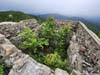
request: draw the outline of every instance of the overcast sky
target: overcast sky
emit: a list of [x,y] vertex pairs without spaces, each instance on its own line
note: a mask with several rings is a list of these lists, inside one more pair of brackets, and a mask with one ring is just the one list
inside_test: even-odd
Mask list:
[[36,13],[39,14],[52,13],[56,13],[65,15],[69,16],[67,15],[71,16],[69,15],[74,16],[92,16],[90,17],[95,16],[100,17],[100,0],[0,0],[0,11],[5,10],[19,10],[29,13],[34,13],[32,14]]

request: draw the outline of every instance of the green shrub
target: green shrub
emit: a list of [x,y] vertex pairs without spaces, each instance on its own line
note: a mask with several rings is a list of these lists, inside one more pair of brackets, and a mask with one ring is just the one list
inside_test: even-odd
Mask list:
[[26,27],[25,26],[24,30],[17,36],[21,38],[21,42],[19,46],[22,49],[26,52],[32,57],[36,60],[49,66],[53,68],[57,68],[58,67],[66,70],[70,70],[68,69],[69,67],[69,63],[67,59],[67,50],[69,43],[70,35],[70,31],[71,27],[68,25],[65,26],[60,28],[57,27],[55,22],[53,18],[51,17],[49,18],[44,22],[41,25],[41,30],[39,34],[40,35],[36,35],[36,33],[32,32],[32,30],[30,28]]
[[44,39],[49,39],[49,40],[53,38],[55,34],[56,24],[53,18],[51,17],[49,17],[46,21],[41,24],[41,31],[40,36],[46,38]]
[[56,67],[65,69],[69,70],[66,68],[70,67],[67,65],[69,65],[67,60],[62,60],[60,55],[56,52],[49,54],[47,54],[44,58],[44,63],[47,65],[52,67],[53,68],[58,68]]
[[33,30],[29,29],[31,28],[25,27],[23,31],[17,36],[20,37],[22,41],[20,45],[18,46],[23,49],[28,49],[26,48],[31,49],[36,49],[37,47],[37,37],[35,33],[31,31]]
[[31,28],[25,27],[23,30],[18,36],[21,40],[21,44],[20,42],[19,47],[20,48],[24,51],[23,52],[27,53],[32,57],[38,61],[40,62],[44,61],[42,59],[44,58],[42,58],[44,55],[42,51],[43,47],[49,45],[48,42],[49,41],[44,38],[40,38],[36,35],[37,34],[31,31],[33,30],[29,29]]
[[43,45],[48,45],[48,40],[46,40],[43,38],[38,38],[36,34],[37,33],[32,32],[32,30],[30,28],[26,27],[25,27],[23,31],[17,36],[20,37],[22,42],[21,42],[19,46],[21,49],[28,50],[29,49],[34,51],[32,52],[36,52],[37,48],[39,47],[43,47]]
[[3,69],[3,65],[0,64],[0,75],[3,75],[4,74]]
[[67,51],[66,51],[68,47],[70,39],[70,33],[71,27],[68,25],[67,25],[63,27],[58,30],[58,33],[55,33],[58,35],[55,36],[56,46],[55,51],[57,51],[60,55],[62,58],[67,58]]

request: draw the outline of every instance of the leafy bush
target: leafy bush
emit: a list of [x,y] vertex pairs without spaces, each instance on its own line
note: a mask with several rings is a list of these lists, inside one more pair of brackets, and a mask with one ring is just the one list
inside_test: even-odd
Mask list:
[[20,43],[19,47],[25,50],[27,49],[34,50],[34,53],[36,51],[38,47],[42,47],[44,45],[48,45],[48,41],[43,38],[38,38],[36,34],[37,33],[32,32],[32,30],[30,28],[26,27],[25,27],[23,31],[17,36],[20,37],[22,42]]
[[67,68],[69,64],[68,64],[67,60],[62,60],[61,56],[56,52],[53,53],[49,54],[47,54],[44,58],[44,63],[47,65],[52,67],[53,68],[58,68],[56,67],[65,69],[69,70]]
[[49,17],[46,22],[42,23],[41,26],[41,36],[46,38],[49,39],[53,38],[53,37],[55,33],[55,29],[56,27],[54,19],[51,17]]
[[0,75],[3,75],[4,74],[3,69],[3,65],[0,64]]
[[43,47],[48,45],[48,40],[47,40],[44,38],[40,38],[36,35],[37,34],[31,31],[33,30],[29,29],[31,28],[25,27],[23,30],[18,36],[21,40],[21,44],[20,42],[19,47],[20,48],[24,51],[23,52],[27,53],[32,57],[38,61],[41,62],[42,61],[41,58],[42,60],[41,56],[42,57],[45,55],[41,52],[43,51],[41,50]]
[[29,29],[31,28],[25,27],[25,29],[17,36],[20,37],[22,42],[20,43],[19,47],[22,49],[32,57],[36,60],[49,66],[53,68],[57,68],[57,67],[68,70],[69,66],[69,64],[67,58],[67,48],[69,44],[70,33],[70,29],[71,29],[69,25],[67,25],[63,27],[59,28],[57,27],[55,22],[53,18],[51,17],[49,17],[46,21],[41,24],[41,30],[39,34],[40,35],[35,35],[37,34],[31,31],[33,30]]
[[35,33],[33,33],[31,29],[27,27],[25,27],[23,31],[17,36],[20,37],[22,41],[20,45],[19,44],[20,48],[25,49],[29,49],[27,48],[32,49],[36,49],[37,47],[37,37]]
[[56,46],[55,51],[57,51],[60,55],[62,58],[67,58],[67,51],[66,51],[68,47],[70,38],[70,31],[71,27],[68,25],[67,25],[63,27],[58,30],[58,33],[55,33],[58,35],[55,36]]

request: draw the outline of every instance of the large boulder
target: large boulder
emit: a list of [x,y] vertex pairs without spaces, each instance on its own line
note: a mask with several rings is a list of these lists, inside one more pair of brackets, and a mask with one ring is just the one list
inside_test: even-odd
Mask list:
[[16,62],[16,63],[10,71],[11,72],[7,75],[50,75],[52,72],[52,70],[48,67],[39,63],[38,63],[30,57],[28,56],[26,56],[26,57],[22,59],[18,59]]

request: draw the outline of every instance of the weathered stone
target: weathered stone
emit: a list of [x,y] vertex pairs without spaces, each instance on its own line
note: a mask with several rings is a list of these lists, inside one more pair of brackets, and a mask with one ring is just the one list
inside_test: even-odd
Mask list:
[[6,37],[4,35],[0,34],[0,44],[4,43],[5,42],[4,38]]
[[19,50],[11,43],[8,43],[10,44],[7,43],[11,41],[7,40],[4,36],[5,42],[6,43],[0,44],[0,58],[2,55],[2,59],[4,60],[2,60],[6,66],[6,67],[10,68],[11,66],[12,68],[9,73],[8,75],[48,75],[52,74],[52,70],[48,67],[44,65],[37,62],[33,59],[27,55],[23,53]]
[[[80,21],[79,24],[75,27],[77,27],[75,31],[77,32],[72,31],[73,35],[71,41],[70,40],[70,45],[68,51],[68,53],[71,64],[72,69],[79,70],[77,71],[82,72],[84,69],[87,70],[88,74],[87,75],[89,74],[90,75],[90,72],[96,72],[94,73],[98,75],[98,73],[100,73],[100,68],[98,64],[98,61],[100,61],[100,39],[90,30],[82,23]],[[99,72],[97,72],[98,70]],[[93,73],[91,74],[93,75]]]
[[14,45],[18,47],[21,42],[21,39],[18,37],[11,37],[10,40]]
[[74,70],[73,70],[71,74],[69,75],[81,75],[83,74],[78,71]]
[[5,22],[7,23],[4,22],[0,23],[0,33],[4,35],[8,38],[14,37],[22,31],[25,26],[27,26],[31,28],[34,32],[38,33],[38,32],[40,29],[39,25],[35,19],[30,19],[28,20],[22,20],[24,21],[14,23],[10,22]]
[[55,74],[53,75],[69,75],[68,72],[58,68],[55,70]]
[[17,48],[13,45],[6,44],[2,44],[0,47],[1,48],[4,50],[5,50],[5,56],[9,56],[10,55],[15,51],[16,51]]
[[44,65],[38,63],[34,60],[28,56],[28,58],[27,56],[24,60],[23,58],[21,62],[20,60],[20,63],[14,65],[12,69],[8,75],[50,75],[52,71],[50,68]]

